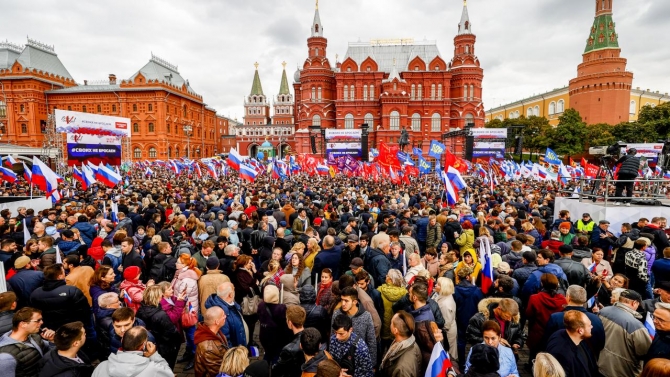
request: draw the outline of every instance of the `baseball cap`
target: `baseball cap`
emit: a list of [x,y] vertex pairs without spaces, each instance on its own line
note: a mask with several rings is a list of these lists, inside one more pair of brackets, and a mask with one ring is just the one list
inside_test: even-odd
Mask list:
[[611,223],[607,220],[601,220],[600,219],[599,224],[609,224]]
[[506,274],[507,273],[511,270],[509,263],[505,262],[500,262],[498,265],[498,272]]
[[214,256],[211,256],[207,259],[206,264],[206,268],[209,270],[213,270],[218,268],[219,266],[219,260],[218,258]]
[[14,263],[14,268],[17,270],[23,269],[24,267],[30,263],[31,259],[27,256],[24,255],[16,259]]
[[666,291],[666,292],[670,292],[670,281],[656,281],[655,286],[655,288],[662,289]]
[[620,298],[625,298],[631,300],[636,301],[640,303],[642,302],[642,298],[640,294],[633,290],[629,289],[626,289],[628,290],[624,290],[620,295]]
[[[359,237],[358,236],[354,234],[351,234],[347,236],[347,242],[357,242],[359,241]],[[358,259],[360,259],[359,257]]]
[[362,259],[358,257],[354,258],[353,258],[349,267],[353,269],[354,268],[358,268],[363,267],[363,263],[364,264]]

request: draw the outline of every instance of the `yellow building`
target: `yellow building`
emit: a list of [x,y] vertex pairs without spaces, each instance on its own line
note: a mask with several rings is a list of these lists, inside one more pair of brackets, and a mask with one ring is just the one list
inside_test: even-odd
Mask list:
[[[533,116],[546,117],[552,126],[558,125],[558,118],[566,109],[570,108],[570,103],[569,88],[567,87],[560,88],[504,105],[486,111],[485,121],[488,122],[494,119],[504,120],[517,118],[523,115],[527,117]],[[641,108],[648,105],[654,107],[663,103],[670,101],[670,96],[667,92],[662,94],[658,91],[642,90],[639,87],[635,89],[631,89],[629,119],[630,122],[636,121]]]

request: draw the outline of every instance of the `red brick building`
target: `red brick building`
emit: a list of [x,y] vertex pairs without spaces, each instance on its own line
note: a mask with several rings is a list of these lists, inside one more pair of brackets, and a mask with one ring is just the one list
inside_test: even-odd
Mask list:
[[569,82],[570,106],[579,112],[585,122],[590,124],[597,123],[617,124],[629,120],[629,108],[633,78],[633,73],[626,71],[627,60],[620,56],[621,50],[618,43],[618,37],[613,19],[612,4],[614,0],[596,0],[596,11],[594,20],[583,56],[583,61],[578,67],[578,76]]
[[[128,79],[117,79],[116,75],[110,74],[108,80],[93,83],[83,79],[83,84],[76,83],[55,52],[54,47],[29,39],[25,47],[9,43],[0,43],[0,118],[2,141],[22,146],[41,147],[44,140],[44,131],[49,114],[55,109],[60,109],[131,118],[132,128],[131,140],[123,147],[128,156],[134,160],[166,159],[186,156],[197,157],[209,157],[216,153],[227,152],[232,144],[229,138],[229,119],[217,115],[215,110],[207,106],[203,99],[179,73],[177,66],[152,55],[151,59]],[[191,131],[185,132],[184,127],[190,127]]]
[[463,154],[463,133],[454,140],[444,140],[443,135],[469,127],[483,127],[485,117],[482,95],[483,70],[475,53],[475,37],[465,4],[454,41],[454,54],[451,60],[443,59],[434,41],[416,42],[412,40],[374,40],[368,43],[350,43],[343,61],[332,66],[326,56],[327,42],[317,6],[311,29],[311,35],[307,40],[308,56],[303,65],[294,75],[295,107],[295,139],[297,152],[311,153],[310,132],[319,134],[326,128],[350,129],[358,128],[365,122],[369,127],[369,147],[375,147],[381,142],[396,143],[403,128],[408,131],[410,144],[427,150],[431,140],[442,140],[457,154]]

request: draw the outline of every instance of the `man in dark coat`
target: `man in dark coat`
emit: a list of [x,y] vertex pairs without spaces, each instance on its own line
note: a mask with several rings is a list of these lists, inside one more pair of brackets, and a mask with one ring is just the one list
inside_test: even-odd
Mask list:
[[656,249],[656,259],[663,259],[663,251],[666,247],[670,247],[670,243],[667,236],[661,226],[661,217],[654,217],[649,224],[642,228],[641,233],[649,233],[654,235],[653,243]]
[[384,283],[389,270],[391,269],[391,263],[387,256],[390,252],[390,244],[388,240],[383,239],[379,241],[378,250],[371,247],[367,249],[364,260],[364,269],[371,274],[375,282],[380,285]]
[[594,227],[593,231],[591,235],[591,248],[600,247],[605,253],[606,256],[611,246],[612,246],[616,243],[617,239],[612,233],[608,231],[609,226],[610,222],[607,220],[600,220],[598,226]]
[[86,354],[80,351],[86,340],[85,332],[83,324],[79,322],[72,322],[64,325],[57,330],[54,337],[54,341],[56,348],[51,350],[45,355],[43,360],[44,364],[40,376],[91,376],[93,372],[94,368],[91,364]]
[[320,333],[322,338],[325,339],[330,335],[330,320],[326,308],[316,304],[316,292],[314,286],[310,285],[304,285],[300,290],[300,306],[306,311],[306,318],[304,324],[304,328],[316,328]]
[[[140,270],[144,271],[144,262],[142,258],[135,248],[134,245],[134,241],[132,237],[127,237],[121,241],[122,261],[122,265],[123,271],[129,267],[133,266],[137,266]],[[120,272],[116,271],[114,272],[118,274]]]
[[[627,154],[621,157],[615,164],[620,165],[617,174],[615,197],[623,197],[623,191],[626,190],[626,195],[628,198],[632,197],[635,179],[638,175],[638,171],[640,168],[640,158],[635,156],[638,151],[634,148],[630,148],[627,152]],[[615,205],[619,205],[623,202],[628,206],[630,206],[630,199],[617,199]],[[629,181],[627,182],[621,182],[623,181]]]
[[97,231],[89,222],[88,218],[84,215],[80,215],[78,218],[78,222],[74,224],[72,228],[79,229],[81,239],[86,243],[86,245],[90,247],[93,240],[97,235]]
[[659,358],[670,359],[670,304],[660,302],[655,304],[655,309],[653,313],[653,322],[655,327],[656,333],[653,339],[651,346],[648,351],[645,361],[655,358]]
[[306,314],[305,310],[301,307],[296,305],[288,305],[286,312],[286,321],[289,328],[294,333],[294,339],[281,350],[277,364],[275,364],[272,370],[272,375],[278,377],[285,377],[298,376],[301,372],[301,365],[305,362],[305,358],[300,346],[301,335],[304,329]]
[[34,290],[30,297],[30,302],[31,306],[42,311],[44,320],[44,326],[51,329],[57,329],[64,324],[77,321],[81,321],[88,329],[90,324],[90,307],[86,298],[81,290],[77,287],[66,285],[65,276],[65,272],[61,264],[56,264],[45,268],[44,273],[45,282],[43,286]]
[[570,310],[564,314],[564,322],[566,329],[557,331],[549,339],[547,347],[547,352],[556,358],[564,370],[566,377],[599,376],[598,367],[596,360],[591,350],[584,341],[592,336],[592,325],[590,320],[585,313],[574,310]]
[[329,234],[323,241],[323,250],[318,253],[314,259],[314,263],[312,271],[312,281],[316,281],[316,274],[320,274],[323,269],[327,268],[331,269],[333,278],[337,279],[343,271],[339,271],[339,267],[341,255],[339,249],[335,248],[335,238]]
[[30,257],[24,256],[20,256],[14,263],[14,267],[17,271],[15,275],[10,278],[8,282],[12,289],[16,294],[18,299],[17,307],[21,308],[29,305],[30,297],[32,292],[44,283],[44,276],[43,272],[34,270],[32,269]]

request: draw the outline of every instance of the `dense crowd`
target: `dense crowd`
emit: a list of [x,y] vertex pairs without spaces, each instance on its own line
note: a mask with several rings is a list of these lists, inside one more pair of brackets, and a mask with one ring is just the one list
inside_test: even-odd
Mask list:
[[[359,178],[294,176],[284,182],[261,176],[253,183],[242,182],[233,174],[217,180],[192,180],[163,172],[146,179],[141,173],[130,174],[127,184],[111,189],[96,185],[83,192],[65,183],[71,195],[43,211],[24,208],[0,211],[0,260],[4,266],[7,291],[0,294],[0,368],[3,376],[173,376],[176,363],[200,376],[353,376],[423,376],[427,369],[459,376],[518,376],[523,368],[537,376],[670,376],[670,248],[665,217],[631,219],[618,229],[610,229],[607,219],[594,219],[587,213],[554,212],[556,184],[526,180],[504,182],[493,189],[471,176],[457,204],[448,207],[442,184],[437,178],[423,177],[401,186]],[[442,346],[450,358],[436,365],[430,357]],[[26,185],[19,182],[1,188],[7,192],[27,192]],[[518,360],[524,346],[531,357],[527,364]]]

